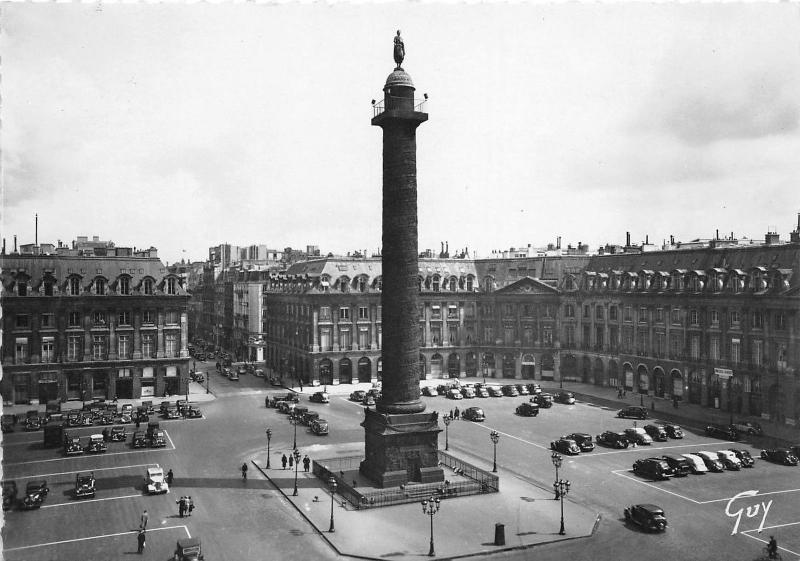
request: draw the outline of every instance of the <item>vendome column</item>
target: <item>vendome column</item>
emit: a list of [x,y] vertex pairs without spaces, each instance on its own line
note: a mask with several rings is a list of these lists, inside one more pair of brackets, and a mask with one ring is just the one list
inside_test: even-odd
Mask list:
[[398,30],[395,42],[394,56],[397,66],[387,79],[384,88],[383,107],[376,105],[372,125],[382,127],[383,134],[382,331],[382,344],[382,397],[374,409],[365,408],[365,458],[360,467],[362,473],[380,487],[393,487],[409,482],[436,482],[445,479],[437,457],[439,427],[437,413],[424,413],[425,405],[420,398],[419,380],[418,311],[418,282],[416,128],[428,119],[428,115],[418,110],[422,104],[414,100],[414,86],[410,76],[400,66],[406,53]]

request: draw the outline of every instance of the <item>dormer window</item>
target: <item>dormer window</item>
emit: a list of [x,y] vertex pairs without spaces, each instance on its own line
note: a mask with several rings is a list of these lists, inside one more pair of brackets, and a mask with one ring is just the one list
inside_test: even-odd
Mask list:
[[166,289],[167,294],[172,295],[178,294],[177,293],[177,279],[173,277],[171,277],[167,279],[167,291]]
[[474,289],[474,280],[472,276],[471,275],[467,277],[466,282],[466,290],[471,293]]
[[20,296],[26,296],[27,294],[27,290],[28,286],[26,281],[18,281],[17,284],[17,295]]
[[94,284],[95,290],[95,294],[100,295],[106,294],[105,293],[105,280],[101,278],[96,278]]
[[433,277],[433,280],[432,289],[435,293],[440,291],[440,279],[438,275]]
[[129,277],[121,277],[119,281],[119,293],[123,295],[130,295],[130,281]]
[[53,286],[54,284],[52,280],[45,280],[43,283],[43,292],[45,296],[53,296]]
[[144,294],[147,295],[153,295],[153,280],[148,278],[143,281],[143,286]]
[[451,277],[450,280],[449,284],[449,288],[451,292],[456,292],[457,288],[457,281],[456,277]]
[[69,294],[75,296],[80,295],[80,279],[76,277],[71,277],[69,280]]

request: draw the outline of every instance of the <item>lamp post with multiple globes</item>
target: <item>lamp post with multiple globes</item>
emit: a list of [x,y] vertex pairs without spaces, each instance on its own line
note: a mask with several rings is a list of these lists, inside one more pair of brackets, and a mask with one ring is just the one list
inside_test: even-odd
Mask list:
[[440,508],[440,499],[432,496],[430,499],[421,501],[423,513],[430,517],[430,547],[428,555],[431,556],[435,555],[434,545],[433,524],[433,518]]
[[500,436],[497,431],[491,431],[490,438],[494,446],[493,465],[493,472],[497,473],[497,462],[496,460],[497,456],[496,452],[497,448],[497,443],[499,442]]

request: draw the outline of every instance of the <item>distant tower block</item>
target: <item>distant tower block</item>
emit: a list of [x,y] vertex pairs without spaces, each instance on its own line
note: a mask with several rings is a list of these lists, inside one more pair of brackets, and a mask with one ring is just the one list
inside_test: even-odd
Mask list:
[[414,86],[411,78],[400,66],[405,55],[405,49],[399,31],[395,41],[394,55],[397,66],[386,80],[383,103],[376,105],[372,124],[383,128],[383,191],[382,304],[382,397],[374,411],[367,408],[364,422],[366,459],[361,463],[361,472],[380,485],[386,487],[413,481],[427,482],[444,480],[437,456],[439,427],[436,413],[424,413],[425,405],[420,398],[419,382],[418,305],[417,189],[416,178],[416,128],[429,118],[414,101]]

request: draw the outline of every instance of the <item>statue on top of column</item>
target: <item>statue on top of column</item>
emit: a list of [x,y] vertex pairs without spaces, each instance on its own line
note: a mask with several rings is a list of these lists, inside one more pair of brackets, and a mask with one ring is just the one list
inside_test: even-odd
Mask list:
[[404,43],[400,35],[400,30],[398,30],[397,34],[394,38],[394,59],[397,65],[397,69],[399,69],[404,59],[405,54]]

